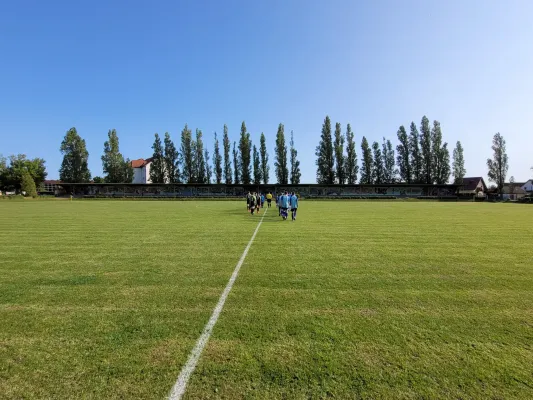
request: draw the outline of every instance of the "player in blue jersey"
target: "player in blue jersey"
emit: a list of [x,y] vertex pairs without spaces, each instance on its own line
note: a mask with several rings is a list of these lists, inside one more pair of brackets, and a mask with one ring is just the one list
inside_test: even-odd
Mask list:
[[292,222],[296,220],[296,215],[298,207],[298,197],[294,194],[296,193],[292,193],[290,201],[292,218]]

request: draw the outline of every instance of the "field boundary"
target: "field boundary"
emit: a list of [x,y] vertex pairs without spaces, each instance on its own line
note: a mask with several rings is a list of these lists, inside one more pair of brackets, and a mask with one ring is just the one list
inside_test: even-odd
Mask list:
[[208,342],[214,327],[221,313],[227,298],[236,280],[242,265],[251,247],[267,212],[268,208],[266,208],[253,234],[235,268],[213,311],[213,312],[202,333],[191,352],[185,365],[183,366],[176,382],[172,389],[168,398],[170,400],[179,400],[185,392],[190,377],[194,371],[205,346]]

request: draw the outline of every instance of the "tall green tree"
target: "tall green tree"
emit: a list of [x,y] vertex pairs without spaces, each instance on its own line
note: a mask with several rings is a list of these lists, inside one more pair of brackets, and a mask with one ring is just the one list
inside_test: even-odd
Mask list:
[[206,161],[204,157],[203,135],[201,129],[196,129],[195,154],[195,163],[197,170],[196,176],[197,178],[196,183],[207,183],[206,168]]
[[205,168],[205,183],[210,184],[212,179],[213,171],[212,167],[210,163],[210,157],[209,152],[206,148],[204,152]]
[[501,134],[499,132],[494,135],[492,147],[493,153],[492,159],[487,159],[488,174],[489,180],[496,184],[500,194],[502,193],[503,188],[508,170],[509,165],[508,161],[508,157],[506,151],[506,142]]
[[61,181],[69,183],[85,183],[90,181],[91,175],[88,166],[88,160],[89,154],[87,150],[85,140],[78,135],[76,128],[73,127],[67,131],[65,136],[61,144],[60,148],[63,158],[59,173]]
[[407,183],[412,183],[411,160],[410,145],[408,136],[405,128],[402,124],[397,132],[397,136],[400,143],[396,148],[398,154],[397,157],[397,161],[400,178],[401,181]]
[[236,185],[241,184],[241,177],[240,175],[241,169],[239,157],[239,152],[238,152],[236,143],[234,140],[233,147],[233,156],[234,176],[234,182]]
[[152,147],[153,150],[152,161],[150,168],[150,179],[152,183],[157,184],[161,183],[165,183],[165,166],[164,153],[162,144],[160,136],[156,132],[154,136],[155,138]]
[[220,153],[219,143],[216,132],[215,131],[214,137],[215,135],[214,150],[214,168],[216,183],[219,184],[222,182],[223,169],[222,168],[222,157]]
[[182,181],[185,183],[192,183],[196,182],[196,178],[195,153],[195,147],[191,129],[189,129],[186,123],[181,133],[181,146],[180,150],[181,158],[183,163],[182,170]]
[[240,158],[241,174],[242,184],[251,184],[251,144],[250,135],[247,130],[244,120],[241,125],[241,131],[239,145]]
[[280,123],[278,129],[276,137],[275,160],[275,168],[277,180],[279,184],[288,184],[289,178],[289,173],[287,159],[287,149],[284,132],[284,125]]
[[363,136],[361,143],[362,155],[361,175],[361,179],[360,184],[373,184],[373,161],[372,152],[366,137]]
[[373,152],[372,178],[373,182],[376,184],[380,184],[385,183],[385,175],[382,152],[378,143],[374,142],[372,146]]
[[21,182],[21,191],[25,193],[25,196],[32,197],[37,197],[37,191],[34,179],[32,177],[28,171],[24,171],[22,175]]
[[466,175],[466,171],[464,163],[464,153],[462,145],[460,141],[457,141],[456,146],[453,152],[453,167],[452,165],[454,180],[454,184],[463,184],[463,179]]
[[104,144],[104,152],[101,158],[103,169],[105,175],[104,180],[107,183],[131,183],[133,176],[133,169],[131,165],[131,161],[129,159],[125,159],[119,150],[119,139],[116,130],[113,129],[108,131],[108,139]]
[[345,164],[344,145],[345,140],[341,130],[341,124],[336,122],[335,133],[334,147],[335,151],[335,160],[337,183],[340,184],[345,184],[346,180],[345,174],[346,170]]
[[383,164],[383,183],[396,183],[397,179],[397,171],[395,163],[395,152],[392,145],[391,141],[383,138],[382,150]]
[[269,158],[267,150],[266,141],[266,139],[264,133],[261,133],[260,142],[260,151],[261,163],[262,177],[264,184],[268,184],[269,182],[269,171],[270,173]]
[[321,138],[319,144],[316,149],[315,154],[317,158],[316,162],[317,168],[317,183],[322,184],[335,184],[334,157],[334,150],[331,129],[331,122],[329,116],[326,116],[322,127]]
[[445,184],[448,182],[450,173],[449,156],[449,151],[447,147],[447,143],[442,144],[442,134],[440,124],[436,119],[433,123],[433,127],[431,131],[431,142],[432,146],[431,151],[432,161],[431,165],[432,173],[432,183],[441,184]]
[[423,172],[423,165],[422,154],[420,148],[420,138],[418,130],[415,123],[413,121],[410,126],[409,142],[410,156],[410,163],[413,183],[424,183]]
[[293,131],[291,131],[290,152],[290,162],[291,166],[290,181],[291,184],[300,184],[301,177],[300,162],[297,158],[297,151],[295,147],[294,140]]
[[224,162],[224,177],[225,183],[231,185],[233,181],[232,171],[231,158],[230,160],[231,145],[228,134],[228,129],[226,124],[224,125],[223,136]]
[[347,183],[352,185],[357,183],[357,176],[359,171],[359,167],[357,163],[357,157],[355,145],[354,134],[352,131],[350,124],[347,124],[346,137],[347,154],[346,159],[346,169],[345,176],[346,174]]
[[253,147],[253,182],[255,185],[259,185],[261,183],[262,175],[261,162],[259,153],[255,145]]
[[168,132],[166,131],[164,141],[164,166],[166,177],[166,181],[169,183],[181,183],[181,174],[179,166],[179,154]]
[[429,121],[427,117],[423,116],[421,123],[421,130],[420,144],[422,156],[423,176],[423,183],[429,184],[433,183],[433,159],[432,155],[431,130]]

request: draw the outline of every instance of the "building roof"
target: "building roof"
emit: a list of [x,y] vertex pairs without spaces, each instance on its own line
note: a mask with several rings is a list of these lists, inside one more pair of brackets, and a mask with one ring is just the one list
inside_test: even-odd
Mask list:
[[488,189],[482,177],[464,177],[463,180],[462,190],[467,191],[474,191],[477,187],[480,181],[482,181],[482,183],[484,190]]
[[54,185],[58,185],[62,183],[60,180],[45,180],[44,179],[43,184]]
[[140,158],[140,159],[130,161],[133,168],[141,168],[152,162],[153,159],[152,158],[144,159]]

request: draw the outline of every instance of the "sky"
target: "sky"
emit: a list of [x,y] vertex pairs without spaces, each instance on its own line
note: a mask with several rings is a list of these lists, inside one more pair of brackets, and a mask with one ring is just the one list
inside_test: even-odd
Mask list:
[[183,126],[202,129],[206,146],[212,154],[214,132],[222,135],[223,125],[227,123],[231,140],[238,140],[242,120],[257,145],[262,131],[266,136],[272,165],[277,124],[284,123],[287,138],[293,130],[304,183],[316,182],[315,151],[325,116],[354,130],[359,160],[361,137],[381,143],[383,136],[397,144],[397,129],[414,121],[419,127],[422,116],[440,121],[444,139],[452,150],[459,139],[464,147],[467,176],[486,176],[493,135],[498,131],[505,137],[510,164],[509,175],[522,182],[533,176],[533,24],[533,0],[420,0],[314,1],[302,0],[236,1],[170,0],[142,1],[3,1],[0,8],[0,153],[5,155],[22,153],[46,159],[49,180],[57,178],[62,158],[58,148],[67,130],[74,126],[87,143],[91,175],[102,175],[101,156],[109,128],[118,131],[121,152],[130,159],[150,157],[154,134],[168,132],[178,145]]

